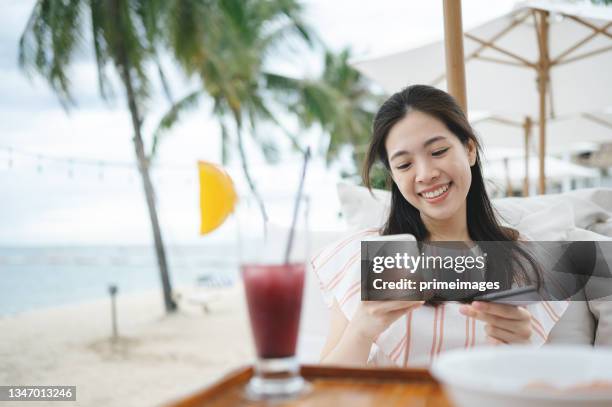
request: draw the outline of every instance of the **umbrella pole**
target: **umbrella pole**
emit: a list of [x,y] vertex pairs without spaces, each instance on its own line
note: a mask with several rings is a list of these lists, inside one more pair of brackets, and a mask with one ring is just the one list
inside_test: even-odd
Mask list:
[[525,140],[524,138],[525,160],[525,173],[523,189],[523,196],[529,196],[529,151],[531,134],[532,124],[532,120],[530,116],[526,116],[523,124],[524,130],[524,134]]
[[467,117],[467,105],[464,58],[463,37],[461,6],[461,0],[443,0],[444,20],[446,69],[447,85],[449,93],[455,98]]
[[537,28],[538,32],[539,47],[538,76],[539,108],[539,178],[538,191],[541,195],[546,193],[545,162],[546,134],[546,91],[549,79],[550,67],[550,63],[548,45],[548,33],[549,29],[548,20],[548,12],[543,10],[533,11],[539,14],[540,20]]
[[510,174],[509,162],[509,158],[505,157],[503,160],[504,167],[506,180],[506,196],[509,197],[513,196],[513,189]]

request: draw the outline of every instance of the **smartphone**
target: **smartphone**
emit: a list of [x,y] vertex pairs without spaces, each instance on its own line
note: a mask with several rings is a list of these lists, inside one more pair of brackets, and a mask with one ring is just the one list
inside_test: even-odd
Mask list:
[[471,301],[476,301],[491,302],[510,305],[526,305],[536,303],[542,300],[535,286],[531,285],[529,286],[517,288],[480,295],[473,297]]

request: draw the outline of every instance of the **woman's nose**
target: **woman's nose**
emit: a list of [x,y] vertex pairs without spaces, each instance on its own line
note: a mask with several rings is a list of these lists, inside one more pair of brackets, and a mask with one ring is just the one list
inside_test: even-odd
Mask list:
[[416,173],[416,182],[423,183],[427,184],[437,179],[440,173],[433,163],[428,160],[425,160],[417,164]]

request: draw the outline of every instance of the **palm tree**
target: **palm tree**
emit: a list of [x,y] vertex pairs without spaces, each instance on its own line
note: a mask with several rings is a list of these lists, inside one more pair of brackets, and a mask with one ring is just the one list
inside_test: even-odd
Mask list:
[[[226,0],[212,1],[196,0],[188,2],[170,2],[167,24],[171,49],[176,59],[187,75],[199,77],[201,87],[175,103],[162,119],[154,137],[153,154],[165,131],[177,122],[183,110],[196,106],[201,98],[206,95],[213,100],[213,112],[219,123],[223,140],[223,160],[227,159],[227,145],[234,139],[240,158],[244,175],[266,221],[267,217],[265,207],[249,171],[243,137],[246,129],[261,146],[266,158],[271,159],[275,153],[274,143],[258,134],[259,123],[268,122],[281,126],[269,106],[265,77],[270,55],[292,41],[311,44],[311,34],[300,18],[301,7],[296,0]],[[294,145],[299,148],[299,143],[293,138]]]
[[29,73],[33,70],[46,79],[66,110],[75,103],[71,91],[68,69],[78,56],[84,38],[90,39],[97,65],[99,90],[103,98],[107,99],[111,91],[110,82],[106,72],[109,65],[115,69],[123,86],[134,132],[133,139],[138,168],[141,175],[152,228],[166,311],[171,312],[177,309],[171,295],[171,286],[163,241],[156,208],[154,188],[150,176],[150,161],[145,151],[142,134],[142,125],[145,113],[145,103],[150,92],[150,81],[147,75],[147,63],[156,64],[162,73],[157,57],[162,38],[159,21],[168,2],[162,0],[37,0],[19,43],[19,62],[22,69]]
[[352,54],[348,48],[336,54],[330,51],[325,51],[324,68],[320,77],[312,79],[297,79],[271,74],[267,75],[268,86],[276,90],[281,97],[280,101],[292,113],[297,116],[302,126],[307,128],[318,124],[323,131],[329,135],[329,142],[325,157],[328,163],[336,159],[343,146],[351,146],[353,151],[353,158],[356,168],[360,168],[365,157],[365,148],[371,136],[371,128],[375,112],[381,101],[380,97],[372,91],[371,84],[359,72],[348,64]]

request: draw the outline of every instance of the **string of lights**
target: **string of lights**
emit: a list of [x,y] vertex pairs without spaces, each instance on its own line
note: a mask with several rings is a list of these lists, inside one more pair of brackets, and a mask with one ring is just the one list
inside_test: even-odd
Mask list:
[[[17,149],[12,147],[0,146],[0,150],[6,152],[8,157],[8,167],[11,168],[13,166],[15,157],[18,156],[35,159],[41,166],[44,162],[66,164],[72,166],[81,166],[100,167],[119,168],[138,169],[136,162],[106,160],[82,158],[55,156]],[[160,164],[153,162],[151,168],[158,170],[184,171],[193,172],[196,165],[176,165]]]
[[[19,149],[9,146],[0,146],[0,160],[6,159],[6,167],[0,165],[0,170],[11,171],[20,171],[20,173],[27,173],[28,169],[33,169],[35,173],[40,175],[44,173],[48,175],[52,173],[57,176],[63,174],[70,179],[75,179],[75,174],[84,179],[96,179],[101,182],[108,178],[114,182],[122,178],[130,184],[137,182],[139,169],[136,162],[86,158],[80,158],[68,156],[58,156]],[[170,179],[172,184],[181,183],[188,185],[196,184],[197,172],[197,165],[172,165],[153,162],[150,168],[152,178],[157,184],[166,183],[162,181]]]

